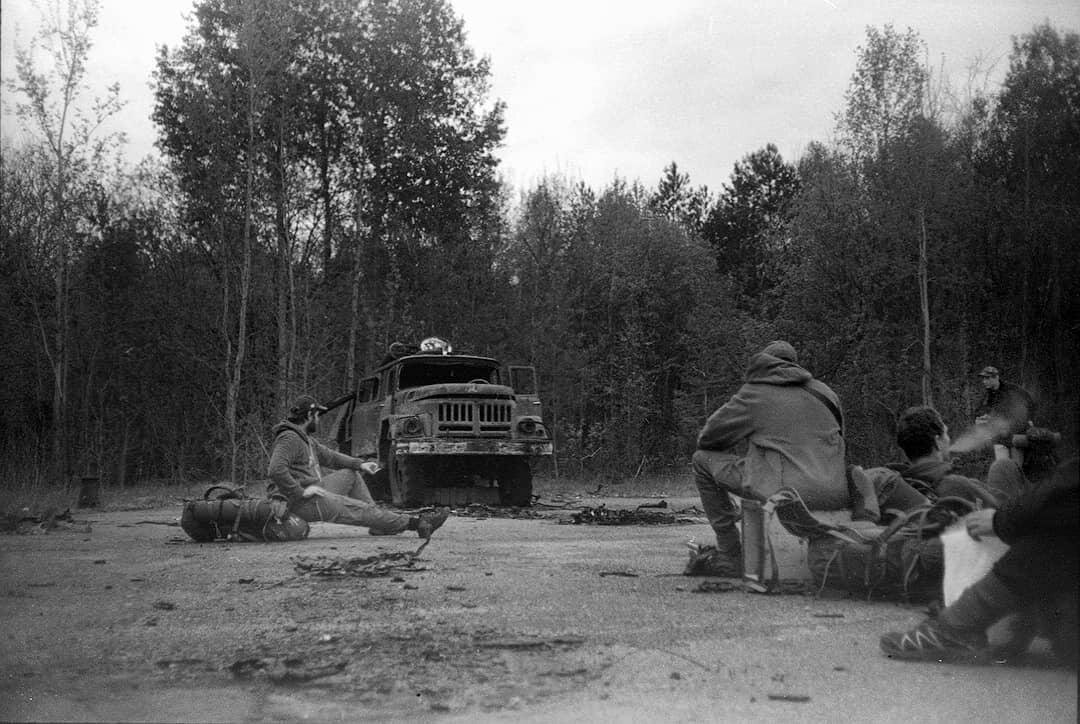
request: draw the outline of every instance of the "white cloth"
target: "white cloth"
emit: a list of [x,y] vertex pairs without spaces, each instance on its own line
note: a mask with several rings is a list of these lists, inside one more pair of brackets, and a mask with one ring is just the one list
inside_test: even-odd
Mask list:
[[1009,546],[996,537],[985,537],[978,541],[974,540],[967,531],[964,522],[960,521],[947,529],[940,536],[943,545],[944,557],[943,601],[945,606],[951,605],[970,586],[989,573],[994,563],[1008,550]]

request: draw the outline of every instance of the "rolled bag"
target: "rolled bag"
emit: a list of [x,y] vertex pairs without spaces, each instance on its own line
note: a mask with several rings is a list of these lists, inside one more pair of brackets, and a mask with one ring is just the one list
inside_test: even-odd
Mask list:
[[[209,488],[201,500],[185,501],[180,521],[182,529],[196,542],[212,542],[218,540],[277,542],[302,540],[308,537],[310,530],[309,523],[288,511],[287,501],[283,496],[275,495],[267,499],[246,498],[233,489],[221,485]],[[212,500],[213,491],[223,491]]]

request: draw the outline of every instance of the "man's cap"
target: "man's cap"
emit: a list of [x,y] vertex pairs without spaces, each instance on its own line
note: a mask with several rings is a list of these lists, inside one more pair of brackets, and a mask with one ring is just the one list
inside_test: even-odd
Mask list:
[[790,343],[782,340],[778,340],[769,343],[762,351],[766,354],[797,364],[798,360],[796,351]]
[[998,368],[991,366],[985,366],[978,374],[978,376],[984,378],[992,377],[996,377],[1000,375]]
[[329,409],[318,403],[314,397],[307,395],[302,395],[294,400],[293,404],[289,412],[289,417],[306,417],[310,411],[326,412]]

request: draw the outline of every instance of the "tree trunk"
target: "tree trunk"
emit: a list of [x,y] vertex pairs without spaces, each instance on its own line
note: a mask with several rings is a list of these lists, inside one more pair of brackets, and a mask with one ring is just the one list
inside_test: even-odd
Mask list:
[[247,317],[251,281],[253,214],[253,188],[255,141],[256,88],[253,83],[248,95],[247,122],[248,137],[245,165],[244,218],[241,257],[239,297],[239,307],[237,317],[237,335],[236,354],[232,361],[231,377],[228,385],[226,414],[229,433],[230,455],[230,480],[239,480],[239,448],[237,415],[239,394],[246,351]]
[[919,210],[920,229],[918,275],[923,334],[922,377],[922,401],[924,406],[933,406],[932,385],[930,316],[928,292],[928,277],[927,236],[924,209]]
[[357,364],[356,355],[357,348],[360,305],[360,300],[363,272],[362,260],[363,238],[361,206],[361,196],[358,190],[356,199],[354,225],[356,237],[354,247],[354,256],[351,280],[350,314],[349,321],[346,363],[345,390],[351,393],[355,388],[356,368]]
[[279,127],[279,135],[277,147],[277,182],[275,212],[275,223],[277,239],[277,287],[276,291],[277,323],[277,375],[276,406],[279,412],[283,412],[287,407],[291,389],[291,365],[292,347],[290,339],[289,299],[291,291],[291,246],[287,225],[287,195],[284,150],[283,118]]

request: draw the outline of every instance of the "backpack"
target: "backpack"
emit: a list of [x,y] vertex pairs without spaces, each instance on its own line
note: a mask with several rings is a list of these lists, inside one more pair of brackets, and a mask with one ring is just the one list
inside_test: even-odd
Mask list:
[[[221,484],[209,487],[201,500],[185,501],[180,523],[184,531],[196,542],[211,542],[221,539],[236,541],[263,541],[270,542],[302,540],[308,536],[310,529],[308,522],[289,512],[286,497],[276,494],[267,499],[248,498],[240,491]],[[211,500],[214,490],[220,492]]]
[[820,591],[827,588],[866,596],[911,602],[925,602],[940,598],[944,573],[944,553],[938,534],[962,515],[975,507],[971,502],[957,498],[943,498],[935,503],[910,511],[888,510],[893,520],[887,527],[871,527],[861,530],[822,522],[813,517],[796,491],[785,488],[770,498],[769,502],[782,526],[791,534],[807,540],[807,561],[813,581]]

